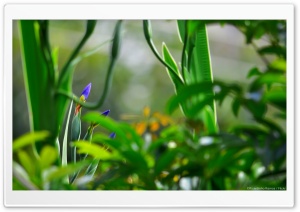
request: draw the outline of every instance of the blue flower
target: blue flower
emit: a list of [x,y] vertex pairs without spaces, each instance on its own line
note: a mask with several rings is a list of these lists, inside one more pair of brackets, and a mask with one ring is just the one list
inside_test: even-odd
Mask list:
[[110,134],[109,137],[109,138],[114,139],[116,136],[116,132],[115,134],[114,132]]
[[90,93],[91,87],[92,84],[90,82],[83,90],[81,94],[81,98],[83,95],[84,99],[85,101],[88,97]]
[[107,111],[104,111],[101,115],[107,116],[110,112],[110,110],[105,110]]
[[[91,83],[89,83],[83,90],[80,97],[80,101],[85,102],[89,95],[91,88]],[[82,105],[78,104],[76,106],[74,115],[77,115],[81,110],[81,106]]]

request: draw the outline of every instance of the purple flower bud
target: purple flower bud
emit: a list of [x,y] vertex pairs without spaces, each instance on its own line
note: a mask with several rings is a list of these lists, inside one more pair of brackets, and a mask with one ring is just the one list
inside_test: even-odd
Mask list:
[[105,111],[100,115],[107,116],[110,112],[110,110],[107,110]]
[[85,101],[88,97],[91,89],[91,83],[89,83],[83,90],[81,94],[81,96],[84,96],[84,99]]
[[116,136],[116,132],[115,134],[114,132],[110,134],[109,137],[109,138],[114,139]]
[[[107,110],[105,111],[100,115],[107,116],[110,112],[110,110]],[[92,123],[91,122],[91,126],[94,128],[98,126],[100,124]]]

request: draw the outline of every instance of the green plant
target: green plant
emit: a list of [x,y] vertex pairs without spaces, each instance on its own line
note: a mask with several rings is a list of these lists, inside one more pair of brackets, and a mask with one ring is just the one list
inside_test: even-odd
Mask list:
[[[186,92],[181,92],[187,86],[203,82],[207,83],[208,87],[211,88],[210,84],[213,82],[213,77],[210,62],[210,56],[207,36],[205,23],[202,21],[179,21],[178,22],[178,28],[180,39],[183,44],[181,64],[181,73],[176,63],[164,42],[162,45],[162,49],[163,57],[160,56],[154,45],[152,38],[151,26],[150,21],[143,21],[144,31],[146,40],[154,54],[163,65],[165,65],[176,90],[177,93],[180,92],[183,99]],[[208,132],[212,133],[216,133],[218,130],[215,107],[215,103],[212,97],[202,110],[195,110],[203,99],[207,99],[213,96],[213,90],[205,88],[206,92],[202,95],[200,94],[201,90],[194,90],[195,95],[186,102],[180,102],[182,110],[186,117],[202,121],[205,125]],[[190,110],[194,111],[192,114]]]
[[[21,20],[19,23],[22,45],[22,57],[25,80],[26,90],[30,116],[30,125],[31,131],[37,131],[46,130],[50,132],[48,140],[48,144],[54,146],[66,112],[67,106],[69,102],[69,98],[73,99],[76,103],[84,104],[71,92],[72,75],[75,67],[81,60],[95,52],[95,50],[79,55],[80,51],[93,32],[97,22],[93,20],[87,21],[86,31],[83,37],[72,53],[60,72],[56,71],[58,56],[56,51],[51,52],[48,35],[48,21]],[[110,63],[108,68],[106,84],[102,95],[98,102],[93,104],[85,104],[85,107],[94,108],[101,107],[111,86],[113,68],[119,52],[120,32],[121,21],[117,22],[112,42]],[[37,152],[40,153],[42,146],[37,143]]]
[[[14,189],[60,189],[119,190],[244,190],[252,186],[276,187],[286,189],[286,129],[281,123],[286,121],[286,47],[285,40],[286,22],[271,20],[250,21],[246,20],[211,21],[181,20],[177,23],[182,48],[181,61],[176,63],[166,44],[162,42],[162,57],[154,45],[150,21],[143,21],[143,28],[146,41],[158,61],[164,65],[174,86],[174,94],[166,104],[166,114],[152,113],[148,107],[144,109],[143,119],[132,123],[117,121],[107,117],[109,110],[102,113],[92,112],[82,115],[81,107],[94,108],[102,105],[111,84],[112,69],[118,54],[120,22],[117,22],[111,53],[111,59],[105,83],[105,88],[99,102],[95,104],[85,103],[92,85],[87,86],[83,91],[80,98],[74,97],[67,85],[71,79],[71,68],[90,53],[75,57],[92,30],[92,21],[88,25],[86,35],[65,67],[59,76],[54,77],[55,87],[49,87],[49,91],[40,90],[39,92],[32,90],[35,82],[31,82],[33,72],[26,73],[28,80],[29,103],[33,102],[30,111],[34,112],[33,107],[41,103],[37,96],[54,91],[53,95],[41,97],[47,99],[47,103],[56,105],[43,117],[38,117],[43,112],[38,110],[33,116],[33,123],[37,125],[33,132],[18,139],[13,143],[14,159]],[[254,67],[248,71],[246,86],[236,82],[226,82],[213,76],[206,27],[211,24],[232,25],[243,34],[247,45],[251,45],[265,64],[264,68]],[[230,128],[219,127],[216,116],[216,106],[221,105],[228,99],[232,101],[230,111],[223,111],[239,117],[241,110],[246,111],[251,118],[251,123],[240,123]],[[68,98],[72,99],[67,120],[61,158],[55,142],[62,122],[51,116],[59,111],[65,116],[66,111],[57,109],[59,105],[67,104]],[[45,43],[33,39],[31,43],[36,50],[39,61],[45,61],[34,70],[51,70],[52,64],[48,53],[49,49]],[[42,29],[40,39],[45,39],[47,22],[32,22],[28,25]],[[81,140],[81,121],[89,123],[89,128]],[[25,64],[28,70],[33,64],[25,50]],[[180,108],[184,118],[171,117],[173,112]],[[71,162],[67,160],[67,145],[72,145]],[[258,47],[255,41],[262,38],[267,42],[266,46]],[[70,125],[73,100],[76,102],[74,114]],[[50,123],[38,124],[47,117],[52,119]],[[51,84],[51,74],[45,78],[43,82]],[[96,126],[101,127],[105,132],[93,132]],[[35,152],[29,147],[34,143],[39,151]],[[69,125],[72,128],[71,139],[67,134]],[[25,21],[21,24],[24,31],[28,30]]]
[[[51,50],[48,36],[49,32],[49,21],[45,20],[20,20],[19,27],[21,40],[23,68],[26,94],[30,117],[30,125],[32,136],[19,139],[30,139],[30,145],[32,143],[34,156],[29,156],[23,151],[18,152],[20,164],[24,158],[28,167],[31,161],[30,158],[34,158],[33,164],[41,163],[42,157],[45,151],[50,154],[50,158],[54,160],[48,161],[48,166],[55,162],[56,166],[67,170],[64,175],[70,172],[76,172],[78,168],[76,157],[72,158],[73,165],[68,166],[67,155],[68,142],[68,127],[73,101],[77,103],[72,123],[72,132],[71,141],[79,140],[81,127],[80,125],[81,103],[90,108],[96,108],[101,107],[108,93],[111,86],[112,76],[114,65],[118,55],[120,43],[120,33],[121,21],[117,22],[112,41],[110,63],[108,69],[106,82],[103,93],[98,102],[88,104],[84,103],[90,90],[91,84],[83,92],[81,98],[77,98],[71,91],[72,77],[75,66],[83,59],[95,53],[103,44],[96,48],[88,52],[81,54],[79,52],[92,34],[96,25],[96,20],[91,20],[87,21],[86,31],[83,37],[72,53],[60,72],[57,70],[58,64],[58,52]],[[47,167],[42,166],[36,172],[26,173],[32,175],[36,174],[35,188],[43,189],[45,185],[41,176]],[[64,134],[64,139],[62,143],[62,153],[60,149],[61,144],[58,138],[61,130],[69,99],[72,99],[70,107]],[[19,181],[29,180],[28,176],[17,174]],[[43,131],[48,132],[47,136],[40,138],[35,134]],[[92,136],[94,126],[89,129],[85,138],[87,139]],[[76,149],[72,148],[72,155],[76,156]],[[15,166],[20,168],[21,166],[16,161]],[[42,138],[46,142],[39,142]],[[23,175],[27,171],[22,170]],[[66,179],[65,183],[69,183]],[[58,188],[57,185],[53,188]]]

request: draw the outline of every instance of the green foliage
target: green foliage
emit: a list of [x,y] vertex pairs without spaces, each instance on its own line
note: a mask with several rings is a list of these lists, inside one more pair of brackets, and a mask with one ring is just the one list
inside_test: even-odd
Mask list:
[[42,131],[40,132],[36,132],[28,133],[15,140],[13,143],[13,150],[14,152],[21,149],[22,148],[26,146],[34,143],[37,142],[45,141],[45,140],[49,135],[50,134],[46,131]]
[[[188,86],[203,82],[207,82],[208,88],[211,88],[211,84],[213,80],[212,72],[210,62],[210,55],[206,30],[206,24],[202,21],[195,21],[187,20],[185,21],[178,21],[178,28],[181,40],[183,44],[181,66],[181,73],[180,73],[174,60],[165,43],[162,44],[163,59],[161,58],[153,45],[150,21],[144,21],[144,32],[146,40],[153,52],[162,64],[166,66],[169,75],[175,87],[178,98],[187,93],[179,91]],[[212,109],[207,109],[202,111],[193,109],[193,108],[197,108],[198,105],[203,103],[203,98],[206,96],[213,96],[213,90],[205,88],[206,89],[205,96],[199,94],[194,96],[186,102],[180,102],[180,105],[185,115],[189,118],[193,117],[195,119],[201,120],[205,125],[209,133],[216,133],[218,130],[215,107],[215,103],[213,98],[207,100],[203,106],[208,105]],[[189,112],[193,110],[193,115]]]
[[[17,190],[36,189],[71,190],[75,189],[90,190],[246,190],[248,186],[286,187],[286,130],[278,120],[286,121],[286,49],[284,35],[286,26],[284,21],[244,21],[240,20],[218,21],[189,21],[182,20],[177,21],[180,40],[183,46],[180,62],[176,62],[166,44],[162,42],[162,57],[158,52],[153,42],[150,21],[143,21],[145,38],[155,57],[164,65],[174,86],[175,93],[168,101],[166,105],[167,114],[151,114],[146,110],[143,121],[135,123],[118,122],[109,117],[105,117],[108,113],[89,112],[81,116],[80,106],[101,106],[109,91],[114,63],[119,53],[120,37],[119,31],[121,22],[117,22],[111,48],[109,65],[104,92],[98,103],[90,104],[73,97],[69,89],[73,65],[89,54],[78,56],[79,51],[93,31],[95,22],[89,20],[83,40],[75,49],[59,76],[55,74],[49,74],[40,82],[31,82],[31,75],[38,69],[56,69],[57,53],[50,52],[46,44],[35,38],[34,26],[39,26],[42,30],[39,38],[45,40],[47,22],[21,22],[23,39],[30,37],[36,56],[42,64],[33,64],[28,55],[33,49],[27,51],[25,43],[24,51],[27,82],[28,102],[33,105],[30,110],[35,113],[32,107],[40,101],[39,97],[44,91],[33,91],[32,87],[39,83],[54,83],[57,87],[48,87],[54,90],[61,86],[57,92],[57,97],[50,100],[52,96],[46,96],[48,102],[55,105],[51,109],[47,117],[53,119],[43,125],[38,121],[49,120],[38,116],[42,114],[42,110],[33,115],[32,123],[38,125],[37,129],[49,131],[36,131],[15,140],[13,144],[14,161],[13,166],[13,188]],[[265,68],[260,68],[256,65],[248,71],[247,84],[228,82],[213,78],[206,25],[215,24],[229,24],[237,28],[245,37],[245,44],[256,46],[255,41],[264,37],[269,43],[262,47],[256,48],[257,55],[265,62]],[[232,113],[237,119],[245,110],[251,118],[251,123],[240,123],[228,129],[218,125],[216,117],[216,104],[221,105],[229,99],[232,107],[224,113]],[[62,157],[52,142],[50,135],[57,136],[62,119],[58,118],[67,111],[62,109],[67,102],[69,97],[77,103],[71,126],[71,138],[68,140],[68,130],[72,107],[72,102],[66,121],[62,152]],[[67,160],[67,145],[68,141],[75,151],[76,160]],[[172,113],[180,107],[185,117],[179,119],[171,117]],[[81,139],[81,121],[90,124],[86,133]],[[43,144],[37,154],[29,146],[36,143]],[[117,133],[115,138],[108,136],[107,132]],[[98,132],[93,132],[96,126],[102,127]],[[30,66],[38,66],[29,71]],[[62,163],[57,163],[59,157]]]
[[[31,131],[40,131],[45,130],[50,133],[47,144],[54,146],[59,133],[66,111],[69,100],[68,96],[77,103],[81,101],[71,93],[71,89],[72,75],[75,67],[81,59],[94,53],[94,51],[81,55],[79,53],[82,48],[92,34],[96,25],[96,20],[91,20],[87,21],[85,34],[72,53],[59,74],[57,68],[57,51],[51,52],[48,35],[48,21],[22,20],[19,22],[22,45],[22,57],[25,85],[27,96],[27,100],[29,108]],[[118,55],[120,43],[120,31],[121,21],[117,22],[112,42],[111,59],[108,70],[107,79],[103,94],[98,103],[86,105],[87,107],[96,108],[101,106],[109,90],[111,83],[111,77],[113,68]],[[36,143],[37,152],[40,153],[43,144]]]

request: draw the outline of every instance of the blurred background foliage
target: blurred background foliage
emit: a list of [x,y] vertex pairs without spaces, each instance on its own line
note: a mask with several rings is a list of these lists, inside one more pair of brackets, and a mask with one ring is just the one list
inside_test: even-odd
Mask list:
[[[173,86],[164,68],[156,59],[145,41],[141,21],[125,21],[124,24],[122,48],[114,76],[112,90],[104,105],[103,110],[110,108],[112,117],[117,120],[121,119],[123,114],[141,115],[143,107],[148,106],[154,111],[164,112],[164,107],[169,97],[174,94]],[[245,36],[234,26],[227,24],[212,23],[207,26],[214,78],[227,82],[239,82],[243,87],[251,82],[247,79],[248,71],[254,67],[262,69],[266,66],[251,44],[247,45]],[[73,79],[73,92],[79,96],[82,88],[92,81],[93,88],[89,97],[90,101],[95,101],[102,92],[108,60],[108,53],[109,45],[106,45],[95,54],[87,58],[78,64]],[[16,22],[14,22],[13,55],[14,60],[13,73],[13,96],[14,106],[13,137],[16,138],[29,130],[28,116],[21,63],[19,40],[19,36]],[[50,23],[50,40],[52,48],[59,47],[59,64],[63,64],[76,43],[80,40],[85,27],[85,21],[58,21],[54,20]],[[177,30],[176,21],[161,21],[155,20],[151,22],[153,26],[154,42],[159,50],[163,41],[166,43],[176,61],[180,61],[182,45],[179,41]],[[251,122],[251,116],[242,109],[237,119],[232,113],[223,113],[230,109],[230,100],[225,100],[224,104],[217,109],[218,115],[218,124],[222,130],[241,122]],[[93,49],[95,45],[111,39],[111,34],[116,21],[104,21],[100,20],[97,25],[94,33],[83,50]],[[255,40],[257,48],[268,44],[265,38]],[[266,55],[270,61],[274,56]],[[281,126],[285,128],[285,122],[280,122]],[[99,77],[103,72],[103,78]],[[281,36],[285,36],[284,31]]]
[[[210,136],[200,128],[201,124],[186,119],[178,108],[170,115],[166,106],[169,100],[174,94],[174,88],[164,67],[157,60],[146,43],[141,20],[123,22],[121,53],[116,65],[111,92],[99,112],[110,109],[110,118],[97,120],[96,114],[90,113],[83,120],[83,131],[86,131],[89,121],[96,121],[106,129],[99,127],[94,132],[119,131],[115,140],[102,137],[102,132],[94,136],[93,143],[107,146],[111,155],[104,158],[85,149],[79,144],[79,150],[86,151],[92,156],[103,160],[97,171],[94,181],[85,182],[81,177],[75,185],[60,184],[57,180],[64,176],[53,173],[45,181],[38,178],[33,180],[37,187],[44,189],[127,189],[145,189],[149,190],[162,189],[203,189],[226,190],[245,189],[249,186],[280,186],[285,189],[286,127],[286,21],[269,20],[265,21],[206,21],[217,104],[217,117],[220,133]],[[109,45],[104,45],[97,53],[85,59],[77,65],[73,78],[72,91],[79,96],[83,87],[91,82],[93,86],[88,101],[95,102],[101,94],[109,59]],[[13,43],[13,139],[17,138],[29,131],[28,112],[24,87],[17,22],[14,21]],[[85,27],[85,21],[68,21],[50,20],[49,25],[50,32],[49,36],[52,49],[59,48],[59,57],[58,66],[63,66],[75,43],[79,42]],[[175,60],[181,61],[182,44],[179,40],[176,20],[152,20],[154,43],[160,51],[162,42],[166,43]],[[94,32],[82,51],[92,49],[97,44],[110,40],[116,21],[102,21],[98,21]],[[18,160],[24,161],[29,173],[35,173],[28,165],[28,158],[23,150],[18,156]],[[121,124],[125,122],[132,124],[136,130],[131,132],[131,138],[119,134],[130,130]],[[53,161],[40,162],[44,159],[39,159],[40,171],[48,168]],[[49,185],[49,178],[54,179],[53,186]],[[55,152],[50,146],[46,151]],[[88,111],[83,108],[83,116]],[[152,125],[159,122],[159,127]],[[119,158],[125,158],[125,162]]]

